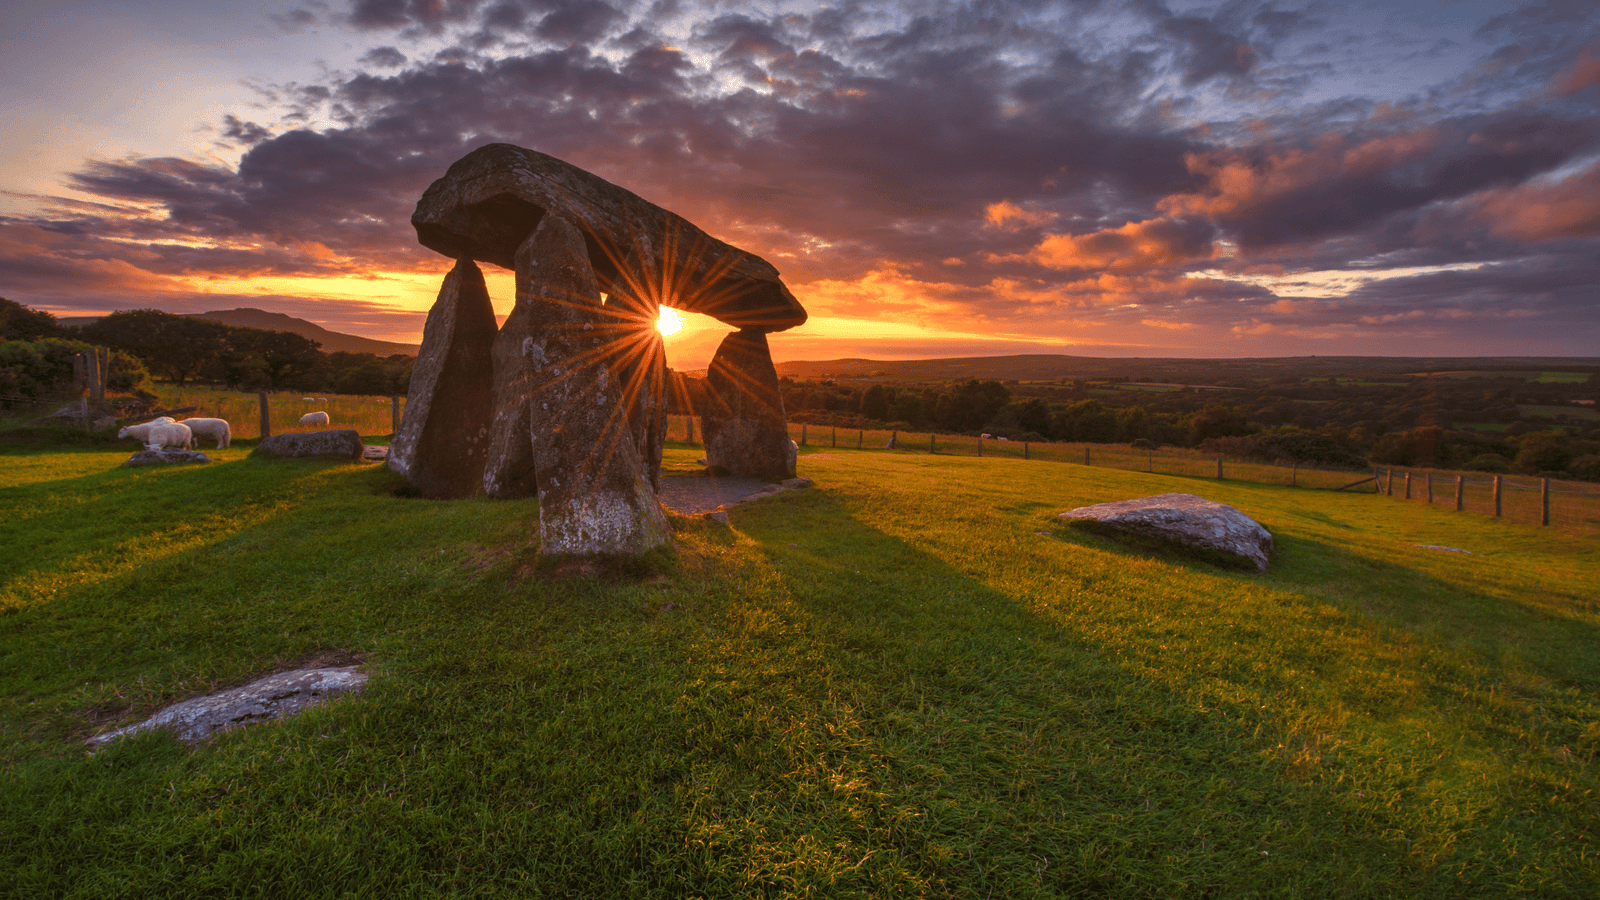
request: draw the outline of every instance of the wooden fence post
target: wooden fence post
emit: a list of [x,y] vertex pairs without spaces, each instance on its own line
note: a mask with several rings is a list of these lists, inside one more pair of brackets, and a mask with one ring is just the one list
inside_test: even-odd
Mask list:
[[1495,518],[1501,517],[1502,513],[1502,487],[1500,475],[1495,475],[1493,487],[1494,511]]
[[1404,499],[1410,500],[1412,493],[1411,489],[1412,481],[1412,473],[1408,470],[1405,474],[1404,495]]
[[930,432],[930,453],[936,452],[936,435]]
[[1541,522],[1542,526],[1549,526],[1549,514],[1550,480],[1548,476],[1542,477],[1541,490],[1541,503],[1542,507]]
[[1291,486],[1297,487],[1297,471],[1298,467],[1297,462],[1292,464],[1291,473]]
[[837,426],[835,424],[831,426],[831,446],[836,449],[837,446]]
[[1153,448],[1147,447],[1147,472],[1153,472]]
[[1087,444],[1084,448],[1084,466],[1091,466],[1091,448]]
[[1455,490],[1456,511],[1461,511],[1463,508],[1463,489],[1464,485],[1463,476],[1458,474],[1455,481],[1456,492]]
[[1387,496],[1393,497],[1393,472],[1392,468],[1386,469],[1385,490],[1386,497]]
[[391,395],[391,404],[392,436],[397,436],[401,422],[400,399],[399,395]]
[[1223,458],[1220,454],[1216,459],[1216,475],[1217,479],[1222,480],[1224,477],[1223,464]]
[[694,419],[692,413],[686,416],[687,443],[691,445],[695,442],[694,431]]
[[1024,444],[1024,459],[1029,461],[1030,457],[1030,446],[1029,442],[1025,441]]
[[800,441],[800,445],[805,446],[808,442],[808,427],[806,423],[802,423],[802,432]]
[[1434,500],[1433,483],[1433,475],[1431,469],[1426,475],[1426,491],[1427,501],[1431,506]]
[[267,392],[258,392],[259,408],[260,438],[266,438],[271,436],[269,405],[269,400]]
[[983,439],[981,434],[978,439],[978,457],[982,458],[983,454]]
[[864,428],[858,430],[858,450],[862,448],[863,444]]

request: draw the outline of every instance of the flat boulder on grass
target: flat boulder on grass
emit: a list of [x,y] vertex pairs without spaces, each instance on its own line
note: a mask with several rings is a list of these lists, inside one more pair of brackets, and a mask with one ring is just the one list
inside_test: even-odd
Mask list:
[[137,467],[207,463],[213,461],[205,453],[195,451],[171,449],[139,451],[122,464],[122,467]]
[[363,458],[363,446],[358,432],[352,429],[281,434],[263,438],[251,455],[275,458],[329,458],[354,460]]
[[1140,499],[1103,503],[1067,511],[1059,516],[1073,526],[1115,536],[1125,536],[1183,552],[1220,565],[1265,571],[1274,548],[1273,537],[1263,526],[1235,508],[1187,493],[1168,493]]
[[296,670],[266,677],[243,687],[178,703],[163,710],[147,720],[91,738],[88,744],[96,748],[116,738],[155,728],[169,728],[180,741],[191,745],[203,742],[220,730],[245,724],[290,716],[339,694],[362,690],[368,677],[355,666]]

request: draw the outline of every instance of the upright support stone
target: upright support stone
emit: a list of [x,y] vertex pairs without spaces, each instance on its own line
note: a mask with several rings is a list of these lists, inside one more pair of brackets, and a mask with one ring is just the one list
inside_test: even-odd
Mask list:
[[530,408],[535,382],[535,372],[524,350],[535,341],[540,327],[536,306],[518,301],[501,328],[492,349],[495,378],[492,397],[490,437],[482,476],[484,493],[496,499],[515,499],[536,496],[538,492],[537,473],[533,449],[533,422]]
[[788,434],[778,379],[764,332],[752,329],[730,333],[721,343],[708,369],[707,384],[712,406],[701,419],[707,465],[739,477],[782,479],[794,477],[796,449]]
[[[525,336],[516,347],[529,380],[527,408],[538,484],[542,552],[551,555],[639,554],[670,543],[670,531],[663,512],[647,478],[625,398],[629,387],[618,379],[631,369],[626,361],[629,332],[638,332],[641,324],[603,308],[581,230],[561,217],[548,213],[515,254],[517,306],[528,322]],[[633,339],[644,340],[650,336],[634,333]]]
[[480,492],[489,438],[494,375],[492,351],[497,332],[493,309],[481,271],[471,259],[461,258],[446,278],[425,325],[424,338],[413,370],[403,417],[388,453],[386,465],[405,476],[408,484],[427,498],[466,498]]

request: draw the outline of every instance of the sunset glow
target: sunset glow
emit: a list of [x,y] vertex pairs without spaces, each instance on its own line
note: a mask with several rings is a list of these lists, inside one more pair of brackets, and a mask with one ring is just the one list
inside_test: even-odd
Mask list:
[[[834,5],[787,4],[730,15],[721,3],[597,4],[572,13],[510,16],[514,4],[321,2],[256,14],[180,0],[135,17],[114,0],[84,0],[65,21],[59,4],[25,3],[8,19],[0,118],[18,125],[0,156],[0,296],[63,317],[147,307],[182,313],[249,307],[301,317],[335,331],[415,344],[451,261],[419,246],[409,218],[423,190],[466,153],[491,139],[523,145],[585,169],[774,264],[813,320],[770,337],[775,359],[1006,354],[1025,348],[1090,356],[1589,355],[1600,342],[1600,62],[1600,7],[1556,0],[1559,9],[1483,0],[1275,5],[1254,15],[1223,5],[1107,2],[1090,18],[1057,7],[955,0],[930,24],[891,0]],[[675,323],[665,309],[657,325],[675,365],[702,366],[729,328]],[[690,286],[680,269],[632,287],[653,305]],[[497,316],[516,301],[510,272],[484,267]]]
[[659,308],[659,315],[656,322],[656,327],[662,336],[671,336],[676,334],[683,328],[684,322],[682,316],[675,310],[669,307],[663,306]]

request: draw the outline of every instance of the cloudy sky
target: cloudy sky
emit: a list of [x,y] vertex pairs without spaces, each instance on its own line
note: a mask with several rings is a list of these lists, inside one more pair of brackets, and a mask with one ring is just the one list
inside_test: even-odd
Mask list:
[[[1062,353],[1117,356],[1450,355],[1600,355],[1600,5],[1591,0],[1362,2],[1047,2],[729,2],[678,0],[7,0],[0,20],[0,296],[66,316],[149,306],[183,313],[251,305],[373,338],[414,341],[450,261],[417,245],[408,217],[424,188],[473,147],[500,140],[547,152],[626,187],[775,264],[813,319],[771,340],[779,359]],[[675,366],[702,367],[724,329],[697,323],[668,345]],[[489,271],[498,311],[510,311],[510,275]]]

